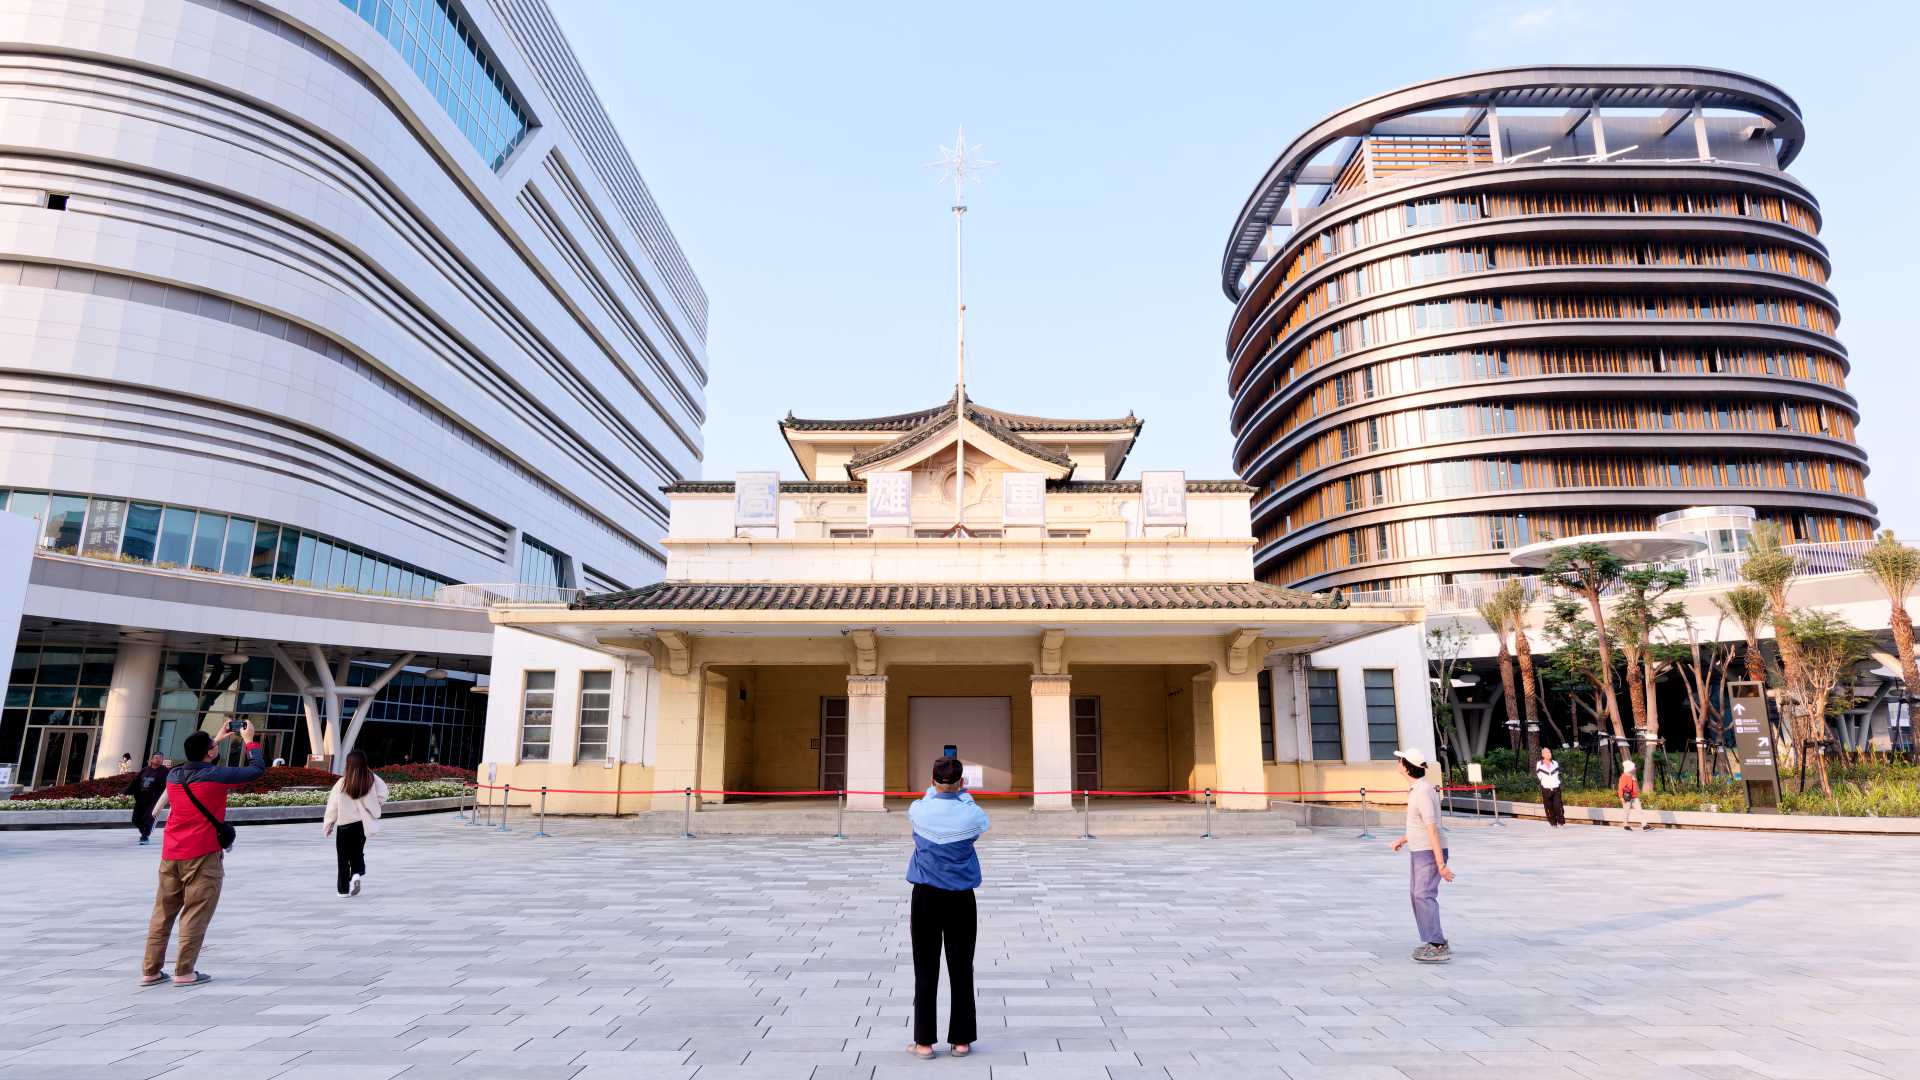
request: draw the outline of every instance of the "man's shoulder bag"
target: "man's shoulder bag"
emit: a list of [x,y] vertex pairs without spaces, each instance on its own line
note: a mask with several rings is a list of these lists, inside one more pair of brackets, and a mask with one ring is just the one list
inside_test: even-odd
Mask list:
[[233,826],[217,818],[204,806],[193,792],[190,781],[183,781],[181,786],[193,804],[212,826],[222,851],[231,851],[237,839],[237,832]]

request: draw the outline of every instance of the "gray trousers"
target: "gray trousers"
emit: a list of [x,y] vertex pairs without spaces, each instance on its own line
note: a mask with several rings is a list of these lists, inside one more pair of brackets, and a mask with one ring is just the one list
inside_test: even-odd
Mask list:
[[[1411,855],[1411,904],[1422,942],[1430,944],[1447,944],[1442,930],[1437,895],[1441,880],[1438,870],[1438,863],[1432,851],[1413,851]],[[1446,857],[1448,849],[1442,849],[1441,856]]]

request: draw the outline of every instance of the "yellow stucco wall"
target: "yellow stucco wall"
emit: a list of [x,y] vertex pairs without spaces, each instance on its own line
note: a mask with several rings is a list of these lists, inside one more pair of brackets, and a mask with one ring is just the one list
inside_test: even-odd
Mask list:
[[753,700],[751,742],[754,750],[750,784],[754,790],[811,790],[819,784],[819,750],[814,741],[819,738],[821,697],[847,695],[847,670],[843,667],[805,666],[786,667],[770,666],[753,669],[755,688]]
[[1100,786],[1114,790],[1164,790],[1169,782],[1169,715],[1166,668],[1158,667],[1110,667],[1083,665],[1070,670],[1073,696],[1091,695],[1100,698]]
[[1031,667],[1007,665],[970,666],[895,665],[888,668],[887,706],[886,785],[891,790],[917,790],[926,787],[933,762],[916,762],[909,760],[910,698],[917,696],[965,697],[1005,697],[1011,700],[1012,784],[1017,789],[1032,787],[1032,742]]
[[[645,796],[617,796],[605,794],[566,794],[561,791],[641,791],[653,788],[653,768],[628,762],[609,768],[599,763],[573,766],[546,763],[524,762],[517,764],[500,763],[496,768],[495,784],[510,785],[509,805],[531,811],[537,806],[540,786],[548,787],[547,810],[553,815],[632,813],[657,807],[677,808],[684,800],[678,795],[656,797],[657,803]],[[496,803],[504,796],[502,791],[481,791],[480,798],[483,803]],[[482,764],[479,779],[484,784],[488,779],[488,765]]]
[[[1362,763],[1269,763],[1264,767],[1270,791],[1348,791],[1365,787],[1369,803],[1404,804],[1408,784],[1394,761],[1371,761]],[[1305,801],[1358,802],[1358,794],[1340,794],[1314,797]]]

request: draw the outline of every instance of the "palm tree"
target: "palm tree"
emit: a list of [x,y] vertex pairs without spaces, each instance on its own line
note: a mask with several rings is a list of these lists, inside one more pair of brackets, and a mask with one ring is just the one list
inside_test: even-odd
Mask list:
[[1862,557],[1863,568],[1886,591],[1890,605],[1890,626],[1908,695],[1920,692],[1920,671],[1916,667],[1916,661],[1913,623],[1906,607],[1907,598],[1920,584],[1920,550],[1899,542],[1891,530],[1885,530]]
[[1497,656],[1508,723],[1509,747],[1517,753],[1520,748],[1519,715],[1515,681],[1514,663],[1508,648],[1508,632],[1515,615],[1511,597],[1504,588],[1498,590],[1476,606],[1478,612],[1494,634],[1498,643]]
[[[1831,612],[1816,610],[1794,611],[1784,620],[1776,620],[1776,633],[1782,641],[1791,641],[1796,655],[1799,684],[1795,689],[1802,706],[1799,739],[1803,745],[1824,742],[1830,705],[1845,708],[1852,699],[1834,700],[1834,690],[1855,664],[1870,654],[1871,637]],[[1824,795],[1832,796],[1824,752],[1816,756],[1818,778]]]
[[1539,685],[1534,668],[1529,641],[1525,629],[1526,614],[1530,605],[1523,583],[1518,579],[1511,579],[1501,587],[1501,593],[1507,595],[1511,614],[1511,626],[1522,686],[1525,723],[1525,741],[1529,762],[1538,758],[1540,733],[1539,714],[1541,706]]
[[1540,578],[1548,584],[1577,593],[1585,599],[1594,626],[1594,640],[1597,651],[1597,683],[1601,691],[1614,738],[1624,744],[1626,736],[1613,683],[1613,658],[1610,635],[1601,603],[1601,594],[1619,580],[1625,565],[1623,560],[1598,543],[1584,543],[1556,549],[1542,570]]
[[[1742,576],[1765,592],[1768,600],[1768,616],[1773,627],[1783,675],[1782,713],[1790,731],[1796,724],[1787,714],[1805,705],[1794,696],[1804,686],[1798,644],[1791,635],[1781,632],[1792,615],[1787,598],[1788,587],[1794,575],[1794,556],[1785,550],[1784,534],[1777,522],[1759,521],[1754,524],[1749,543],[1748,556],[1741,566]],[[1786,750],[1797,758],[1800,747],[1790,745]]]
[[1653,783],[1653,754],[1659,740],[1652,697],[1659,661],[1652,637],[1665,626],[1684,617],[1684,609],[1680,602],[1664,599],[1669,592],[1686,584],[1687,576],[1684,570],[1653,567],[1638,567],[1621,572],[1620,591],[1614,606],[1614,625],[1626,663],[1626,677],[1635,729],[1643,740],[1643,786]]
[[1743,664],[1747,679],[1759,685],[1764,693],[1767,681],[1765,661],[1758,640],[1758,629],[1767,616],[1769,602],[1764,592],[1752,586],[1738,586],[1711,601],[1721,614],[1735,622],[1741,628],[1745,641]]

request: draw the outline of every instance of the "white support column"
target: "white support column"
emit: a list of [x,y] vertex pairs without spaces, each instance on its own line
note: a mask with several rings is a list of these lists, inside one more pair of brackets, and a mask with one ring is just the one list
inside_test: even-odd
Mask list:
[[1505,163],[1505,156],[1497,109],[1494,105],[1489,104],[1487,111],[1487,118],[1489,129],[1491,158],[1494,164],[1499,165]]
[[1704,162],[1712,160],[1708,135],[1702,111],[1700,105],[1696,102],[1693,106],[1691,112],[1691,123],[1696,145],[1697,154],[1700,160]]
[[[1033,776],[1032,787],[1037,792],[1065,791],[1073,787],[1073,737],[1071,707],[1071,677],[1063,675],[1033,675],[1030,680]],[[1034,809],[1072,809],[1072,794],[1035,794]]]
[[1603,159],[1607,153],[1607,148],[1603,117],[1599,106],[1596,100],[1589,113],[1589,122],[1593,133],[1595,154]]
[[132,754],[136,768],[144,767],[149,722],[152,715],[162,647],[155,642],[125,641],[118,648],[105,705],[102,729],[92,776],[101,777],[113,775],[121,754]]
[[875,793],[847,796],[847,808],[852,810],[884,811],[884,795],[880,794],[885,788],[887,676],[879,675],[850,675],[848,679],[847,789]]
[[271,655],[291,680],[300,697],[308,736],[310,756],[317,756],[323,753],[324,734],[316,696],[318,690],[315,683],[292,657],[279,644],[272,644],[268,646]]
[[[410,652],[391,665],[376,678],[373,683],[364,688],[352,688],[352,695],[359,700],[350,727],[335,753],[335,772],[344,770],[346,756],[353,748],[374,698],[410,663],[415,659],[416,654]],[[348,670],[346,661],[342,661],[342,675]]]
[[[321,742],[312,748],[312,755],[331,759],[340,740],[341,716],[341,698],[338,684],[329,668],[325,653],[318,645],[308,644],[308,654],[319,681],[325,716]],[[343,660],[341,679],[345,677],[345,660]]]

